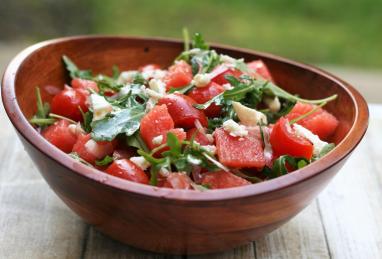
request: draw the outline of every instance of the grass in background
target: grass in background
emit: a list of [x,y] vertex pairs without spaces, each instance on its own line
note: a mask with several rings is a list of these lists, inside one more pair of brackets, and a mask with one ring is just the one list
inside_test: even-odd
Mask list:
[[328,63],[360,67],[371,67],[382,68],[382,0],[307,0],[303,1],[291,0],[219,0],[202,1],[188,0],[131,0],[127,1],[111,0],[68,0],[44,1],[22,0],[4,0],[0,12],[2,17],[0,39],[13,40],[31,39],[35,41],[64,35],[95,33],[172,37],[181,38],[181,28],[185,26],[192,32],[201,31],[208,41],[227,44],[270,52],[309,63]]
[[95,28],[97,32],[108,33],[181,37],[181,26],[187,26],[190,31],[201,31],[209,41],[223,43],[270,52],[307,62],[320,63],[331,63],[364,67],[382,67],[382,1],[374,0],[352,1],[315,0],[301,1],[282,0],[252,1],[239,0],[233,1],[195,1],[177,0],[155,1],[142,0],[124,2],[115,0],[110,0],[106,2],[102,0],[95,0],[96,4],[95,8],[97,17]]

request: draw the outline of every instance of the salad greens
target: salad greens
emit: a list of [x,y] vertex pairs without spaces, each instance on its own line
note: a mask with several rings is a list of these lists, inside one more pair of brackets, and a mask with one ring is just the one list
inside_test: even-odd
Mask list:
[[[252,69],[243,60],[220,54],[210,48],[200,33],[196,33],[190,38],[188,31],[183,29],[184,51],[174,60],[174,65],[183,62],[188,66],[188,73],[191,78],[188,82],[177,87],[166,85],[164,77],[147,76],[143,71],[121,71],[114,65],[111,71],[111,76],[102,74],[94,75],[91,70],[81,70],[66,54],[61,58],[72,80],[89,80],[96,84],[95,88],[81,89],[86,92],[87,104],[82,108],[77,104],[82,117],[79,123],[63,115],[51,113],[49,103],[42,101],[40,88],[36,87],[37,112],[29,121],[42,130],[60,120],[64,120],[81,128],[81,134],[89,134],[92,141],[91,146],[101,141],[106,143],[114,141],[128,150],[139,156],[137,161],[148,162],[149,184],[155,185],[172,173],[179,172],[184,173],[190,180],[203,170],[212,173],[231,174],[247,183],[256,183],[284,175],[291,171],[302,168],[324,156],[334,148],[334,144],[323,142],[320,150],[308,157],[291,156],[288,152],[273,158],[259,168],[252,168],[228,166],[220,160],[222,154],[215,155],[216,147],[212,145],[201,145],[196,139],[198,135],[213,137],[207,133],[214,133],[216,129],[221,127],[228,132],[225,122],[230,121],[232,127],[258,128],[262,142],[262,148],[272,156],[272,147],[269,136],[271,131],[269,124],[280,121],[298,104],[312,104],[314,108],[286,122],[289,128],[295,123],[302,123],[304,119],[316,112],[329,102],[336,99],[337,95],[315,100],[309,100],[289,93],[274,83],[271,76],[266,79],[257,76],[258,71]],[[222,73],[221,79],[226,83],[220,83],[222,91],[198,103],[194,102],[189,106],[195,111],[204,114],[214,106],[220,109],[218,115],[206,117],[203,127],[198,119],[194,124],[196,129],[191,137],[187,134],[188,140],[181,139],[169,131],[148,140],[141,136],[141,119],[166,95],[188,95],[205,87]],[[106,167],[113,163],[115,159],[111,153],[98,155],[99,150],[85,151],[97,153],[97,159],[90,162],[74,150],[66,152],[73,158],[89,166]],[[236,105],[260,114],[265,121],[259,120],[252,125],[246,125]],[[190,184],[196,190],[204,191],[215,187],[209,183],[202,183],[194,179]],[[224,73],[228,70],[239,71],[240,76],[235,76],[231,73]],[[269,100],[277,102],[277,108],[273,109],[269,104]],[[160,141],[156,146],[150,146],[158,136]],[[189,130],[188,126],[183,128],[173,124],[185,134],[184,129]],[[205,85],[197,83],[198,79],[207,81]],[[166,75],[169,71],[157,69]],[[239,138],[246,141],[245,134]],[[97,107],[93,102],[100,100]],[[145,170],[145,166],[136,164]],[[128,80],[126,75],[132,76]],[[219,72],[221,67],[223,72]]]

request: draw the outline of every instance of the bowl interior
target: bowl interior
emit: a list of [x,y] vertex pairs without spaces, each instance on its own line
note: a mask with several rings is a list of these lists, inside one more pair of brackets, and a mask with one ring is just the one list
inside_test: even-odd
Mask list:
[[[36,134],[25,118],[29,119],[36,111],[35,86],[53,85],[61,88],[70,81],[61,59],[63,55],[67,55],[82,69],[90,69],[95,73],[101,73],[111,74],[112,65],[117,65],[121,71],[129,69],[136,69],[140,66],[149,63],[156,63],[164,67],[168,67],[182,50],[184,45],[179,41],[128,37],[111,37],[97,36],[95,37],[82,37],[66,38],[39,43],[23,51],[12,61],[3,78],[3,99],[8,115],[18,131],[30,142],[36,146],[48,156],[64,164],[69,168],[89,177],[98,174],[95,169],[74,166],[72,161],[42,140],[36,140]],[[253,194],[272,190],[295,183],[318,173],[347,156],[358,143],[366,131],[368,118],[367,105],[361,96],[348,84],[327,73],[312,67],[268,54],[218,45],[212,45],[219,52],[239,58],[244,57],[247,62],[256,59],[262,59],[269,68],[277,84],[288,91],[309,99],[318,99],[337,94],[338,98],[324,107],[335,115],[340,121],[339,126],[331,141],[339,145],[334,151],[319,161],[301,170],[270,181],[242,188],[241,194],[231,190],[221,191],[222,196],[209,194],[186,195],[181,198],[197,199],[201,198],[210,199]],[[163,190],[154,192],[150,191],[148,186],[143,186],[124,181],[119,179],[115,179],[116,185],[122,189],[138,191],[147,194],[157,195],[165,193],[166,197],[172,197],[179,198],[178,192],[170,192]],[[48,101],[53,97],[42,90],[43,99]]]
[[[35,101],[35,86],[53,85],[61,88],[70,81],[61,59],[62,55],[67,55],[82,69],[90,69],[95,73],[101,73],[111,74],[112,65],[117,65],[121,71],[137,68],[148,63],[157,63],[164,67],[169,66],[174,59],[182,50],[182,44],[177,42],[167,42],[152,40],[116,38],[112,40],[108,38],[89,39],[84,38],[50,44],[33,52],[22,64],[16,77],[16,94],[18,103],[25,117],[29,118],[36,112]],[[355,107],[354,102],[347,91],[332,80],[313,71],[307,70],[303,67],[297,66],[283,60],[277,59],[258,53],[250,53],[239,50],[217,47],[218,52],[228,54],[234,57],[244,57],[246,61],[261,58],[268,66],[277,83],[285,89],[302,97],[313,99],[323,98],[335,94],[339,94],[337,100],[331,102],[325,107],[340,120],[339,128],[331,140],[337,144],[342,140],[349,130],[355,119]],[[42,90],[43,100],[49,100],[53,97]]]

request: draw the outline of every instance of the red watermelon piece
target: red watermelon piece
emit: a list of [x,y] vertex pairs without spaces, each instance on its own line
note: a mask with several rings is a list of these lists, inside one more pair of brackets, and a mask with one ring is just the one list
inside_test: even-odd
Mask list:
[[162,135],[168,132],[169,130],[174,129],[174,122],[169,113],[166,105],[157,105],[148,113],[142,118],[140,128],[140,133],[142,138],[148,147],[152,149],[159,145],[157,145],[152,142],[153,138],[159,136],[157,135]]
[[[297,123],[313,132],[314,134],[318,135],[321,139],[326,140],[332,135],[333,135],[339,123],[339,122],[335,116],[323,109],[319,108],[316,112],[297,122]],[[291,111],[286,117],[287,119],[292,120],[310,111],[316,107],[316,105],[300,103],[297,103]]]
[[258,131],[250,130],[248,136],[244,137],[236,137],[232,136],[222,128],[217,128],[214,133],[214,136],[216,144],[218,157],[220,162],[225,165],[230,167],[239,168],[253,168],[251,167],[261,168],[265,165],[265,161],[261,138],[258,133]]
[[217,172],[212,172],[204,173],[202,177],[202,184],[207,186],[212,189],[218,189],[236,187],[250,184],[250,182],[229,172],[223,171],[219,171]]

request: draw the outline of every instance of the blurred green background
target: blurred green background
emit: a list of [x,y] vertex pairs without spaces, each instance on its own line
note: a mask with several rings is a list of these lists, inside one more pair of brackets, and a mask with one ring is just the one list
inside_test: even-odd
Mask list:
[[270,52],[308,63],[342,65],[366,68],[382,68],[382,0],[308,0],[304,1],[290,0],[266,0],[260,1],[238,0],[234,1],[222,0],[203,1],[175,0],[152,1],[142,0],[119,1],[115,0],[86,0],[82,1],[70,0],[46,0],[42,1],[24,0],[1,0],[0,13],[0,42],[33,42],[55,37],[78,34],[93,34],[97,33],[110,34],[174,37],[181,38],[181,27],[186,26],[192,32],[198,31],[203,33],[208,41],[227,44]]

